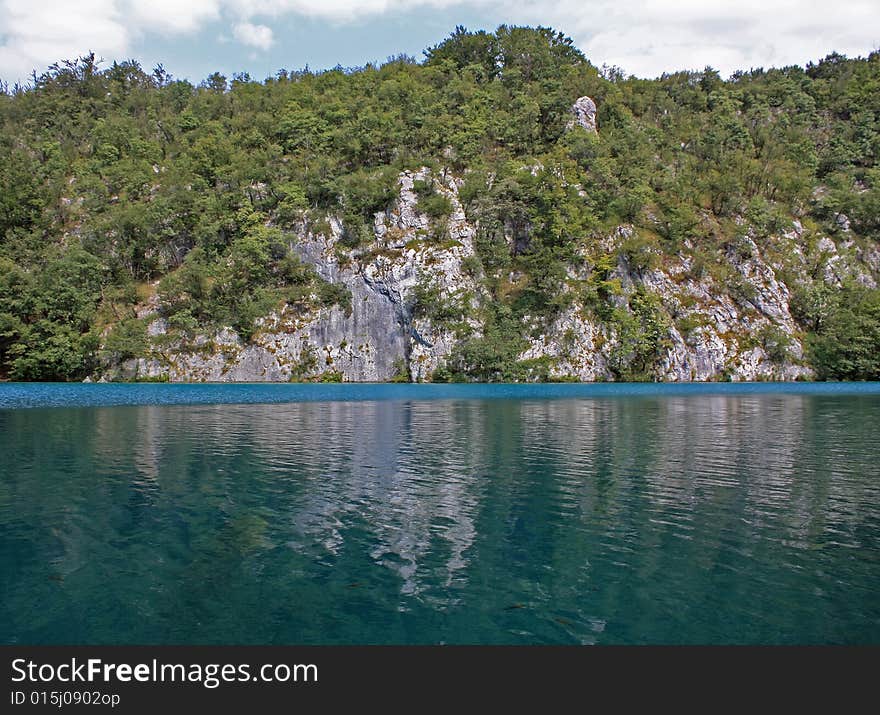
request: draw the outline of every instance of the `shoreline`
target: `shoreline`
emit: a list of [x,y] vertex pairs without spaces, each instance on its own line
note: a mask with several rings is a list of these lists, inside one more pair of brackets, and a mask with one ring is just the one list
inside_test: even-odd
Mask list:
[[0,410],[57,407],[93,407],[238,404],[290,404],[312,402],[355,402],[535,400],[594,400],[624,398],[658,398],[827,396],[832,397],[861,397],[880,396],[880,382],[687,382],[669,383],[625,382],[611,383],[213,383],[0,383]]

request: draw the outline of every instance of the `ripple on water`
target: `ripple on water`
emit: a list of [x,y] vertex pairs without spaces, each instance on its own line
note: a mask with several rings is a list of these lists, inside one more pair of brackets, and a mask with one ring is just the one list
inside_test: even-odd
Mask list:
[[[148,406],[0,410],[0,616],[2,642],[508,643],[879,642],[880,638],[880,455],[875,437],[880,419],[880,396],[800,392],[623,391],[556,392],[552,401],[506,387],[487,399],[465,399],[466,392],[358,391],[353,401],[312,399],[280,400],[285,393],[233,385],[234,404],[161,405],[158,391]],[[39,391],[30,402],[43,405],[48,393]]]

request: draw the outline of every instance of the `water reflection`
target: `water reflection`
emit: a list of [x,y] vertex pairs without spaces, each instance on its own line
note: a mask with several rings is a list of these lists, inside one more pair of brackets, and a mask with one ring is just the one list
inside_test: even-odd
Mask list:
[[880,398],[748,395],[574,400],[325,402],[0,411],[0,589],[0,639],[4,642],[534,642],[880,642],[880,472],[876,440]]

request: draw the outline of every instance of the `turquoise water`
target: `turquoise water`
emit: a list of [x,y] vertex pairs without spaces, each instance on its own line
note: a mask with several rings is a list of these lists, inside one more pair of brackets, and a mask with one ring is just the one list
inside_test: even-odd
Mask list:
[[577,398],[690,396],[772,394],[813,395],[880,395],[880,383],[839,383],[786,382],[782,383],[622,383],[558,384],[308,384],[242,383],[222,384],[161,384],[0,383],[0,408],[96,406],[172,404],[241,404],[319,401],[387,401],[526,399],[573,399]]
[[795,384],[471,386],[335,385],[0,385],[0,643],[880,643],[880,384]]

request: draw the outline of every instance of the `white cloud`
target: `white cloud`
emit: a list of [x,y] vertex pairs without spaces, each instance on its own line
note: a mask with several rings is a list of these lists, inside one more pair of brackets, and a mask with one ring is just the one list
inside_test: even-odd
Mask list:
[[679,69],[701,69],[709,64],[726,76],[735,70],[803,63],[823,57],[833,50],[852,56],[865,55],[880,45],[880,17],[875,3],[858,0],[839,0],[833,6],[813,0],[739,0],[735,3],[716,0],[685,0],[672,3],[655,0],[637,0],[625,3],[603,0],[587,3],[576,0],[557,0],[537,3],[521,14],[525,21],[549,23],[570,34],[595,64],[617,64],[626,71],[641,76],[652,76]]
[[273,31],[268,26],[262,25],[255,25],[248,22],[237,23],[233,28],[233,34],[236,40],[244,44],[263,50],[269,49],[274,43]]
[[124,0],[120,4],[126,7],[132,25],[143,31],[155,30],[161,32],[175,34],[184,34],[198,31],[208,22],[217,19],[220,15],[221,0]]
[[[627,71],[644,77],[683,68],[698,69],[710,64],[724,74],[756,66],[777,66],[817,59],[834,50],[850,55],[866,54],[880,45],[880,14],[876,10],[876,0],[839,0],[831,6],[824,0],[738,0],[735,4],[725,0],[533,0],[521,3],[498,0],[81,0],[0,0],[0,77],[12,81],[26,78],[34,66],[40,71],[50,63],[92,50],[108,59],[125,59],[137,38],[147,42],[158,34],[176,36],[198,33],[217,21],[240,42],[264,51],[275,43],[271,21],[284,17],[303,17],[341,23],[406,13],[406,17],[419,22],[418,8],[447,8],[450,31],[463,15],[484,17],[493,23],[550,25],[572,36],[594,64],[617,64]],[[381,51],[393,55],[399,48],[389,47]]]
[[92,50],[101,57],[123,57],[131,39],[128,30],[121,20],[114,0],[81,0],[72,12],[73,4],[64,0],[50,0],[42,2],[31,0],[0,0],[0,77],[11,82],[26,80],[35,67],[39,73],[54,61],[75,58]]
[[244,17],[265,16],[276,17],[287,14],[338,21],[355,20],[390,12],[402,12],[423,7],[444,8],[454,6],[490,6],[494,4],[502,4],[497,0],[270,0],[226,0],[227,7]]

